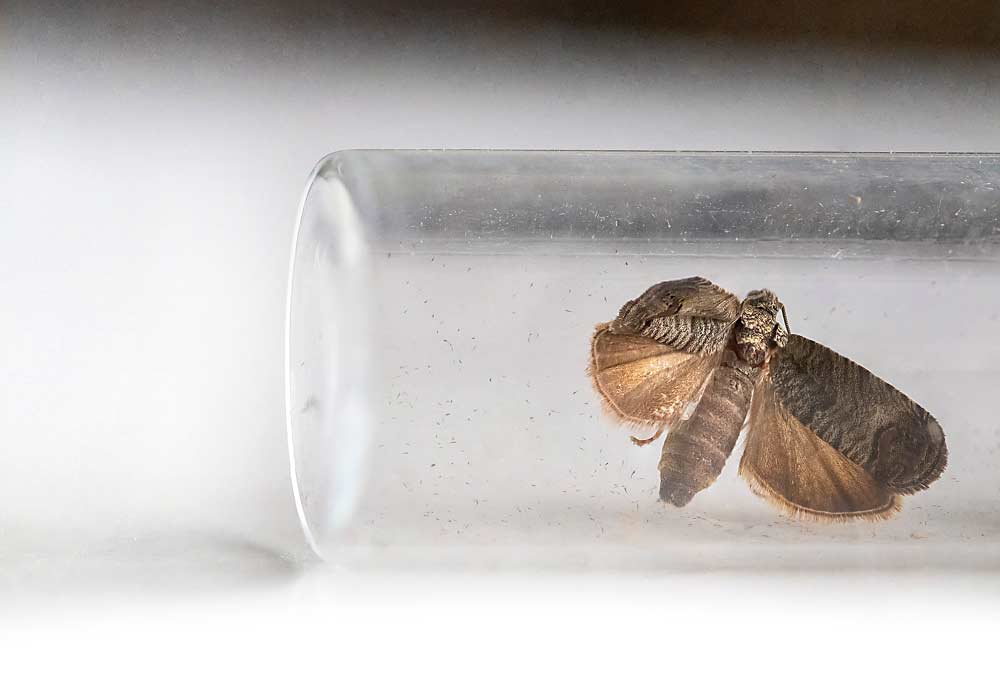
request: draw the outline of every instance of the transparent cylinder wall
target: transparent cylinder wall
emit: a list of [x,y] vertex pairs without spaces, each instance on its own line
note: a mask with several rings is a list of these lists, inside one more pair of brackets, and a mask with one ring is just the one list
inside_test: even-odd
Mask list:
[[[346,564],[680,568],[985,567],[1000,563],[1000,426],[996,414],[1000,345],[1000,160],[992,156],[356,151],[333,154],[318,166],[303,203],[293,256],[288,329],[288,419],[296,498],[308,537],[326,558]],[[740,296],[766,286],[786,304],[790,328],[857,361],[916,400],[937,418],[949,439],[949,467],[929,490],[904,498],[902,512],[887,522],[826,524],[790,519],[750,491],[736,471],[741,452],[735,450],[718,481],[680,510],[658,501],[660,443],[639,449],[603,411],[586,372],[592,330],[655,282],[701,275]]]

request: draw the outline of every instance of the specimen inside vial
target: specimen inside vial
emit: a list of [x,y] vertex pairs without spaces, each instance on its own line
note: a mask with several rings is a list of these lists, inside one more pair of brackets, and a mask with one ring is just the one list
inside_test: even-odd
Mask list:
[[948,457],[943,431],[934,418],[911,399],[864,368],[816,342],[791,333],[777,321],[784,308],[775,294],[767,290],[751,291],[743,301],[702,277],[660,282],[623,306],[614,321],[598,325],[592,339],[589,373],[607,411],[623,423],[655,432],[649,438],[632,440],[644,446],[667,432],[660,461],[660,499],[680,508],[717,479],[745,424],[747,431],[739,472],[755,492],[796,516],[831,520],[886,519],[900,508],[899,497],[927,488],[944,470]]

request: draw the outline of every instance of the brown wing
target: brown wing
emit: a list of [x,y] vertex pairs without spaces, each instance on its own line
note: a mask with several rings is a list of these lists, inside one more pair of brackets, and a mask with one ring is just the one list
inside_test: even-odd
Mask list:
[[711,373],[721,360],[721,352],[707,355],[699,355],[680,351],[642,336],[610,332],[606,323],[597,326],[592,342],[590,362],[588,370],[607,410],[622,422],[636,425],[669,428],[680,419],[689,403],[696,399]]
[[936,420],[925,410],[902,393],[860,366],[820,344],[800,336],[791,335],[786,346],[771,359],[770,371],[776,397],[787,412],[845,457],[865,470],[875,480],[897,493],[908,494],[926,488],[940,476],[947,462],[947,449],[943,432]]
[[703,277],[691,277],[683,279],[666,281],[651,286],[637,301],[640,305],[649,304],[658,305],[668,310],[672,314],[684,316],[694,316],[734,322],[739,315],[741,301],[736,296]]
[[662,282],[651,287],[635,300],[631,300],[623,305],[617,317],[608,326],[613,333],[641,335],[677,349],[698,354],[712,354],[723,349],[729,338],[731,327],[740,314],[740,300],[730,293],[701,277]]
[[739,472],[755,492],[793,515],[823,520],[842,521],[858,518],[877,520],[889,517],[899,508],[898,498],[887,486],[878,482],[861,467],[844,457],[791,414],[779,401],[770,376],[765,375],[755,391],[750,412],[749,430]]

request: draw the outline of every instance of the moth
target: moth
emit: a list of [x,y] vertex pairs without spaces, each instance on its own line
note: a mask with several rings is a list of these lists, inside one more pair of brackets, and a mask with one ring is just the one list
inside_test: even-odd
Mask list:
[[[770,290],[752,290],[743,301],[704,278],[695,277],[658,283],[624,305],[614,320],[597,326],[592,338],[589,373],[606,410],[619,421],[634,427],[656,430],[649,439],[631,438],[638,445],[650,444],[666,432],[660,462],[660,499],[680,508],[717,479],[746,424],[747,432],[739,472],[753,491],[794,516],[825,520],[886,519],[900,509],[900,496],[924,490],[939,477],[947,464],[945,436],[937,421],[921,406],[859,365],[816,342],[790,333],[783,303]],[[779,310],[785,325],[777,323]]]

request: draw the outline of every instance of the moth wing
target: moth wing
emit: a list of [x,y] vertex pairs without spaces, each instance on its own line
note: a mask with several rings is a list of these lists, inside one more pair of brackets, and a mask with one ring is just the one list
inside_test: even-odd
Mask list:
[[741,304],[738,298],[703,277],[693,277],[685,279],[666,281],[653,285],[637,298],[625,303],[614,320],[607,326],[612,333],[642,335],[680,350],[702,354],[713,354],[723,349],[730,335],[730,329],[740,314]]
[[940,476],[947,463],[947,450],[943,431],[933,416],[904,394],[859,365],[824,346],[801,336],[791,335],[786,347],[774,355],[770,364],[770,373],[776,397],[785,410],[845,457],[865,470],[873,479],[899,494],[909,494],[927,487]]
[[589,373],[607,411],[622,422],[634,425],[670,428],[680,419],[689,404],[698,398],[708,378],[721,361],[721,352],[703,355],[684,352],[639,335],[612,333],[605,323],[597,327],[592,339]]
[[860,466],[846,458],[788,411],[778,398],[770,376],[765,374],[755,390],[750,411],[749,426],[744,453],[739,464],[739,473],[756,493],[793,515],[831,521],[843,521],[861,518],[876,520],[887,518],[899,509],[898,497],[885,485],[877,481]]
[[731,293],[702,277],[691,277],[684,279],[662,282],[649,288],[640,299],[652,299],[675,309],[673,313],[682,316],[700,317],[732,323],[738,318],[740,309],[740,299]]

